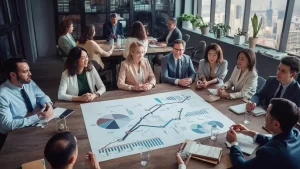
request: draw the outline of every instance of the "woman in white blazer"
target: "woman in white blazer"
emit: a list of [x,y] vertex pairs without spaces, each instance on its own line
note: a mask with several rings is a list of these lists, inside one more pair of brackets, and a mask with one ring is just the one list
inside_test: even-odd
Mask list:
[[125,49],[123,55],[124,59],[125,57],[126,59],[129,54],[129,48],[132,42],[139,42],[143,44],[145,52],[143,53],[147,53],[148,45],[147,34],[144,26],[141,22],[137,21],[135,22],[134,22],[131,29],[130,36],[126,39],[125,44]]
[[[234,69],[230,78],[218,91],[220,97],[231,99],[244,98],[250,99],[256,92],[258,75],[255,67],[256,61],[256,56],[254,52],[250,49],[245,49],[241,51],[240,51],[237,56],[237,65]],[[232,89],[234,93],[228,93],[227,94],[226,89]]]
[[65,66],[66,70],[62,74],[61,80],[58,93],[58,99],[60,100],[73,101],[77,101],[88,102],[93,100],[103,94],[106,90],[106,89],[98,73],[89,61],[89,58],[87,52],[84,48],[78,47],[74,47],[70,52],[66,61]]

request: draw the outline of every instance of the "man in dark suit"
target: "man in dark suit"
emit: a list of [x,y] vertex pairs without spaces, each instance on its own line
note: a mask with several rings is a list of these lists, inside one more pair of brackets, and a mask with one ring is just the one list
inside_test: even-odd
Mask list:
[[[173,47],[173,42],[178,39],[182,39],[182,34],[180,30],[176,27],[177,23],[177,19],[175,18],[169,18],[168,21],[168,32],[166,32],[163,36],[153,40],[149,41],[149,42],[153,44],[153,43],[157,43],[158,46],[164,47],[168,46]],[[153,64],[156,64],[161,65],[161,58],[163,57],[162,55],[158,55],[153,58]]]
[[118,34],[119,35],[124,36],[123,31],[122,23],[118,22],[118,17],[116,13],[112,13],[111,15],[110,13],[110,22],[105,23],[103,26],[103,37],[106,39],[112,38],[116,40]]
[[[230,152],[230,156],[233,168],[238,169],[300,169],[300,163],[299,159],[300,155],[300,133],[298,129],[294,128],[295,125],[299,119],[299,110],[296,104],[286,99],[280,98],[273,98],[267,110],[267,114],[265,118],[266,127],[273,133],[273,137],[268,137],[248,129],[244,126],[239,124],[231,126],[229,131],[227,133],[226,139],[231,145]],[[249,136],[253,138],[253,140],[261,146],[256,152],[256,157],[250,160],[246,161],[244,158],[240,148],[238,144],[238,141],[236,133],[240,133]]]
[[275,77],[269,77],[266,81],[264,85],[251,99],[252,100],[248,102],[246,106],[247,111],[253,110],[257,105],[262,107],[265,108],[269,105],[270,100],[273,98],[285,98],[292,101],[293,102],[299,107],[300,107],[300,86],[294,79],[299,71],[300,67],[300,61],[297,57],[291,56],[286,57],[282,58],[277,70],[277,76]]
[[161,72],[162,82],[166,83],[179,85],[184,86],[188,86],[192,83],[195,78],[196,73],[191,59],[190,56],[183,54],[185,49],[185,42],[182,40],[175,40],[174,43],[173,52],[169,54],[162,58],[162,67]]

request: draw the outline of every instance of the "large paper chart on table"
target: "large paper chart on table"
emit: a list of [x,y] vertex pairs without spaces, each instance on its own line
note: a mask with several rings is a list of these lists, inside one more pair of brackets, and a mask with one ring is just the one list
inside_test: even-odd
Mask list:
[[226,132],[233,122],[190,89],[131,98],[115,100],[81,104],[84,119],[92,151],[96,154],[98,161],[104,161],[134,154],[140,153],[141,151],[152,150],[166,147],[181,143],[187,139],[192,140],[205,137],[210,136],[210,130],[212,125],[216,125],[219,129],[221,133]]

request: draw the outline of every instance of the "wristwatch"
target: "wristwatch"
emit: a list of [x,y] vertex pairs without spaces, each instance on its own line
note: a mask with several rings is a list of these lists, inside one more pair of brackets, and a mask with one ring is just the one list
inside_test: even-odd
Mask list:
[[98,93],[96,93],[96,98],[100,97],[100,94]]

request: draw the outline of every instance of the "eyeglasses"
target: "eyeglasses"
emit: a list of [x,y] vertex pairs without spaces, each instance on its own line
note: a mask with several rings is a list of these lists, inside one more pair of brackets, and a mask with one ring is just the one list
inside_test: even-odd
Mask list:
[[183,49],[172,48],[176,51],[180,51],[180,52],[185,50]]

